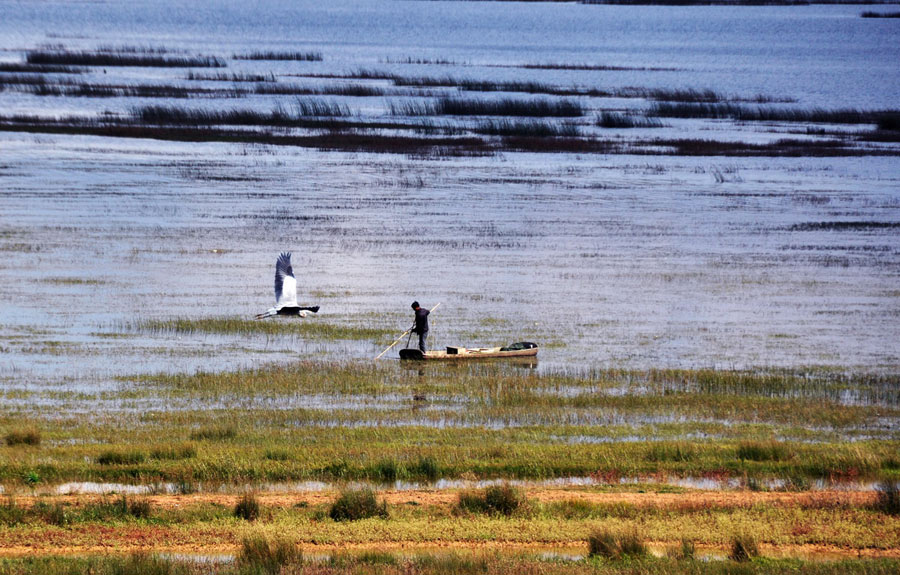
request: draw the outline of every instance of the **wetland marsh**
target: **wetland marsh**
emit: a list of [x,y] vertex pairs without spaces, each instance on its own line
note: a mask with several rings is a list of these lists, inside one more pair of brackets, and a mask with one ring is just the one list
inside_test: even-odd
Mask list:
[[[241,573],[726,572],[888,573],[896,571],[900,541],[896,485],[900,475],[900,131],[900,31],[895,18],[861,18],[859,7],[660,7],[448,2],[276,3],[250,9],[242,3],[22,3],[0,2],[0,453],[0,573],[77,572]],[[542,347],[537,360],[423,366],[373,358],[410,325],[413,299],[433,307],[431,346],[488,346],[535,340]],[[272,268],[279,252],[292,251],[300,303],[322,307],[308,318],[251,319],[272,305]],[[343,492],[371,487],[384,513],[356,521],[334,520],[328,512]],[[510,514],[458,503],[493,488],[511,490],[519,504]],[[609,543],[646,551],[589,555],[589,549]],[[249,520],[235,510],[241,496],[259,504]]]

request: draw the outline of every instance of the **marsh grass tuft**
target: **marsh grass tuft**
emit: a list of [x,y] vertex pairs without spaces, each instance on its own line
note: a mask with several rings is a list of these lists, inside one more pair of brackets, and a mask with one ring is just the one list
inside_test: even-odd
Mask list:
[[423,478],[431,481],[435,481],[440,478],[440,467],[437,461],[433,457],[427,456],[425,457],[420,457],[415,463],[408,467],[408,471],[411,476]]
[[247,521],[255,521],[260,516],[260,505],[255,495],[251,493],[244,494],[234,508],[234,516]]
[[149,519],[152,514],[152,506],[149,500],[145,499],[131,499],[128,504],[129,514],[134,517],[140,519]]
[[739,535],[732,538],[729,558],[734,561],[739,562],[747,562],[754,558],[759,556],[759,551],[757,542],[751,535]]
[[874,507],[876,510],[889,515],[900,515],[900,483],[893,481],[883,481],[877,487],[877,495]]
[[375,517],[388,518],[388,513],[386,501],[378,503],[375,492],[367,487],[360,489],[351,489],[343,491],[335,501],[329,511],[329,517],[335,521],[353,521]]
[[264,459],[271,461],[287,461],[291,460],[292,456],[291,452],[287,450],[283,449],[267,449],[264,454]]
[[666,551],[666,556],[672,559],[681,560],[691,560],[695,559],[696,547],[694,541],[683,537],[679,545],[669,547]]
[[283,567],[300,564],[302,560],[302,552],[293,542],[285,539],[269,539],[262,535],[254,535],[244,539],[237,560],[238,565],[248,573],[262,573],[276,575],[281,572]]
[[112,450],[102,452],[97,458],[97,463],[101,465],[132,465],[142,463],[147,459],[146,453],[141,451],[121,451]]
[[566,123],[562,124],[538,121],[522,121],[500,120],[483,122],[474,128],[477,133],[491,135],[533,137],[539,138],[552,137],[576,137],[580,135],[580,131],[577,125]]
[[153,459],[164,461],[173,461],[194,458],[197,454],[196,446],[191,443],[183,443],[179,445],[173,445],[159,446],[152,449],[149,456]]
[[235,439],[237,437],[237,433],[234,427],[230,426],[215,426],[196,430],[191,433],[191,439],[196,440],[219,441],[227,441]]
[[648,549],[637,533],[616,533],[606,530],[600,530],[591,534],[588,539],[589,556],[597,556],[609,559],[621,559],[627,557],[643,557],[649,554]]
[[523,492],[515,486],[506,483],[499,485],[490,486],[482,490],[460,492],[457,504],[458,509],[466,512],[510,516],[527,506],[527,500]]
[[370,475],[371,479],[385,483],[392,483],[399,479],[403,478],[406,474],[406,470],[404,466],[393,458],[386,458],[377,462],[373,467]]
[[663,123],[657,118],[650,118],[633,114],[626,114],[603,111],[598,117],[596,121],[597,126],[605,128],[659,128],[663,127]]
[[17,430],[8,432],[4,438],[6,445],[11,446],[19,445],[38,446],[40,445],[42,439],[39,431],[35,429],[28,430]]

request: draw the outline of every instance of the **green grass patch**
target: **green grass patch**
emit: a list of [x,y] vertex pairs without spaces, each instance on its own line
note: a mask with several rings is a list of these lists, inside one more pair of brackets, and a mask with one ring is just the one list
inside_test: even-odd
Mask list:
[[365,340],[382,341],[396,335],[393,330],[375,327],[347,325],[328,323],[317,319],[313,316],[305,319],[277,317],[264,320],[246,319],[234,317],[180,318],[164,320],[147,320],[127,325],[129,329],[153,333],[167,333],[184,334],[207,333],[233,335],[291,335],[307,339],[326,340]]

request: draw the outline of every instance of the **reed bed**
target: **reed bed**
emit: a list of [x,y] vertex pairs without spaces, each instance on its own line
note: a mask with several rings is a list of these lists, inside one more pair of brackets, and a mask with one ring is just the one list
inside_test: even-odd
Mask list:
[[169,320],[149,320],[126,326],[127,329],[152,333],[165,333],[184,334],[207,333],[241,335],[261,334],[270,336],[275,335],[287,335],[313,339],[336,340],[346,339],[357,340],[382,340],[394,333],[383,328],[330,324],[315,319],[295,320],[278,318],[274,320],[264,321],[231,317],[211,317],[209,318],[177,318]]
[[314,62],[323,61],[323,56],[321,52],[313,51],[306,52],[292,51],[256,51],[248,53],[240,54],[235,54],[231,57],[236,60],[276,61],[312,61]]
[[262,84],[255,87],[254,92],[261,95],[333,95],[353,97],[377,97],[386,95],[388,91],[381,87],[358,84],[340,84],[324,86],[307,86],[292,84]]
[[468,65],[468,63],[455,61],[445,58],[438,58],[407,57],[395,59],[389,58],[384,60],[384,63],[395,64],[406,64],[429,65],[437,65],[460,66]]
[[387,75],[396,86],[413,87],[452,87],[470,91],[495,92],[517,92],[550,94],[559,91],[551,85],[534,81],[516,81],[496,82],[457,78],[449,76],[441,77],[411,77],[396,75]]
[[809,109],[791,109],[756,107],[729,103],[671,103],[659,102],[651,108],[648,114],[663,117],[729,119],[740,121],[771,121],[849,124],[876,124],[883,118],[900,116],[900,111],[889,110],[879,111],[863,111],[855,109],[829,110],[819,108]]
[[194,109],[169,106],[145,106],[133,109],[132,116],[142,122],[161,124],[173,124],[186,126],[235,125],[277,126],[283,127],[304,126],[304,119],[312,117],[347,117],[352,114],[346,105],[322,100],[308,99],[297,99],[291,113],[281,108],[266,112],[249,109],[215,110]]
[[231,73],[204,73],[196,72],[191,70],[186,77],[187,80],[196,81],[242,82],[277,82],[273,73],[265,74]]
[[448,116],[507,116],[530,117],[578,117],[585,113],[579,102],[563,100],[523,100],[508,98],[496,99],[468,99],[444,97],[431,101],[407,102],[399,103],[391,101],[390,110],[392,115],[401,116],[429,116],[433,115]]
[[562,96],[581,96],[611,98],[635,98],[674,102],[712,103],[717,102],[788,103],[796,101],[792,98],[768,96],[761,94],[750,96],[735,96],[727,95],[708,89],[680,89],[631,87],[607,89],[578,86],[561,86],[535,81],[502,81],[480,80],[450,76],[409,76],[385,71],[369,69],[360,69],[348,74],[310,74],[309,77],[373,80],[388,80],[395,86],[424,88],[428,87],[451,88],[467,91],[490,92],[516,92]]
[[888,112],[880,115],[877,119],[877,125],[879,130],[888,131],[893,131],[895,132],[900,131],[900,112]]
[[[871,155],[898,156],[900,151],[895,148],[862,146],[862,141],[895,141],[894,131],[883,131],[857,136],[848,135],[837,139],[783,139],[761,144],[734,141],[664,138],[627,141],[582,137],[540,137],[509,135],[493,141],[476,136],[458,137],[437,137],[432,134],[465,134],[466,130],[448,123],[442,126],[428,122],[394,122],[346,121],[337,116],[304,116],[279,109],[267,113],[254,110],[223,112],[151,106],[144,121],[142,108],[135,108],[133,118],[102,117],[97,119],[72,117],[58,119],[18,114],[0,117],[0,131],[88,135],[133,138],[149,138],[174,141],[250,143],[335,150],[430,156],[482,156],[504,151],[524,151],[541,153],[617,154],[750,157],[842,157]],[[563,117],[584,112],[578,103],[536,101],[520,104],[494,101],[456,104],[456,99],[446,98],[447,103],[433,102],[391,103],[391,111],[394,116],[433,117],[443,111],[468,114],[557,115]],[[236,130],[225,127],[229,124],[247,126],[308,128],[325,132],[311,135],[293,134],[268,130]],[[320,107],[321,113],[350,113],[343,104],[325,104]],[[411,130],[420,135],[397,134],[395,130]],[[374,130],[392,130],[389,134]]]
[[0,62],[0,72],[5,73],[36,73],[43,74],[47,73],[70,74],[79,74],[84,72],[85,69],[71,66],[35,64],[24,62]]
[[0,86],[6,87],[10,87],[18,85],[46,85],[50,83],[47,77],[42,74],[5,74],[0,76]]
[[474,127],[474,131],[480,134],[504,136],[516,136],[536,138],[577,137],[581,135],[579,127],[574,124],[562,123],[564,124],[535,121],[500,120],[483,122]]
[[893,222],[865,220],[863,221],[834,221],[812,222],[805,222],[791,225],[787,230],[791,231],[868,231],[892,229],[896,229],[900,228],[900,222]]
[[[327,133],[308,135],[294,135],[268,131],[236,130],[203,125],[197,126],[172,124],[155,126],[132,120],[124,121],[113,118],[99,120],[71,117],[60,120],[24,115],[0,116],[0,131],[35,133],[74,134],[124,138],[146,138],[184,142],[225,142],[247,144],[263,144],[275,146],[289,146],[329,150],[441,157],[492,155],[495,151],[484,139],[474,137],[423,137],[369,133],[343,133],[342,130],[353,126],[334,118],[312,118],[296,119],[280,126],[299,127],[323,130]],[[373,123],[361,123],[357,126],[368,130],[383,127]],[[416,131],[421,128],[417,123],[409,126]],[[391,125],[395,129],[403,126]]]
[[659,128],[663,127],[663,123],[657,118],[650,118],[633,114],[624,114],[612,112],[602,112],[598,117],[596,121],[597,126],[605,128]]
[[238,98],[246,96],[246,92],[238,89],[223,89],[215,90],[166,85],[123,85],[79,84],[63,85],[47,83],[35,86],[33,90],[34,94],[43,96],[83,97],[100,98],[113,97],[136,98],[172,98],[183,99],[197,97],[205,97]]
[[900,18],[900,11],[888,12],[864,11],[859,15],[863,18]]
[[678,68],[655,67],[642,67],[624,66],[601,64],[582,64],[560,63],[524,63],[520,64],[510,64],[498,65],[504,67],[512,67],[526,69],[551,70],[599,71],[678,71]]
[[168,84],[102,84],[77,81],[70,78],[52,78],[44,75],[20,74],[0,75],[0,89],[7,88],[29,91],[35,95],[46,96],[87,97],[187,98],[192,97],[242,97],[248,94],[246,90],[237,88],[215,89],[179,86]]
[[32,65],[92,66],[125,67],[156,67],[173,68],[194,67],[217,68],[225,67],[226,63],[222,59],[212,56],[170,56],[154,53],[119,52],[63,51],[32,50],[26,53],[26,61]]

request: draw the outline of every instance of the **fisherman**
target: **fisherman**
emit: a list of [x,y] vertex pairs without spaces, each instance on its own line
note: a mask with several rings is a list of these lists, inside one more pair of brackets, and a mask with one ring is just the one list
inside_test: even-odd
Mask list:
[[419,343],[418,346],[419,350],[424,354],[426,351],[426,339],[428,335],[429,327],[428,320],[429,310],[421,307],[420,306],[418,301],[415,301],[410,305],[415,312],[415,322],[411,329],[412,333],[418,334]]

